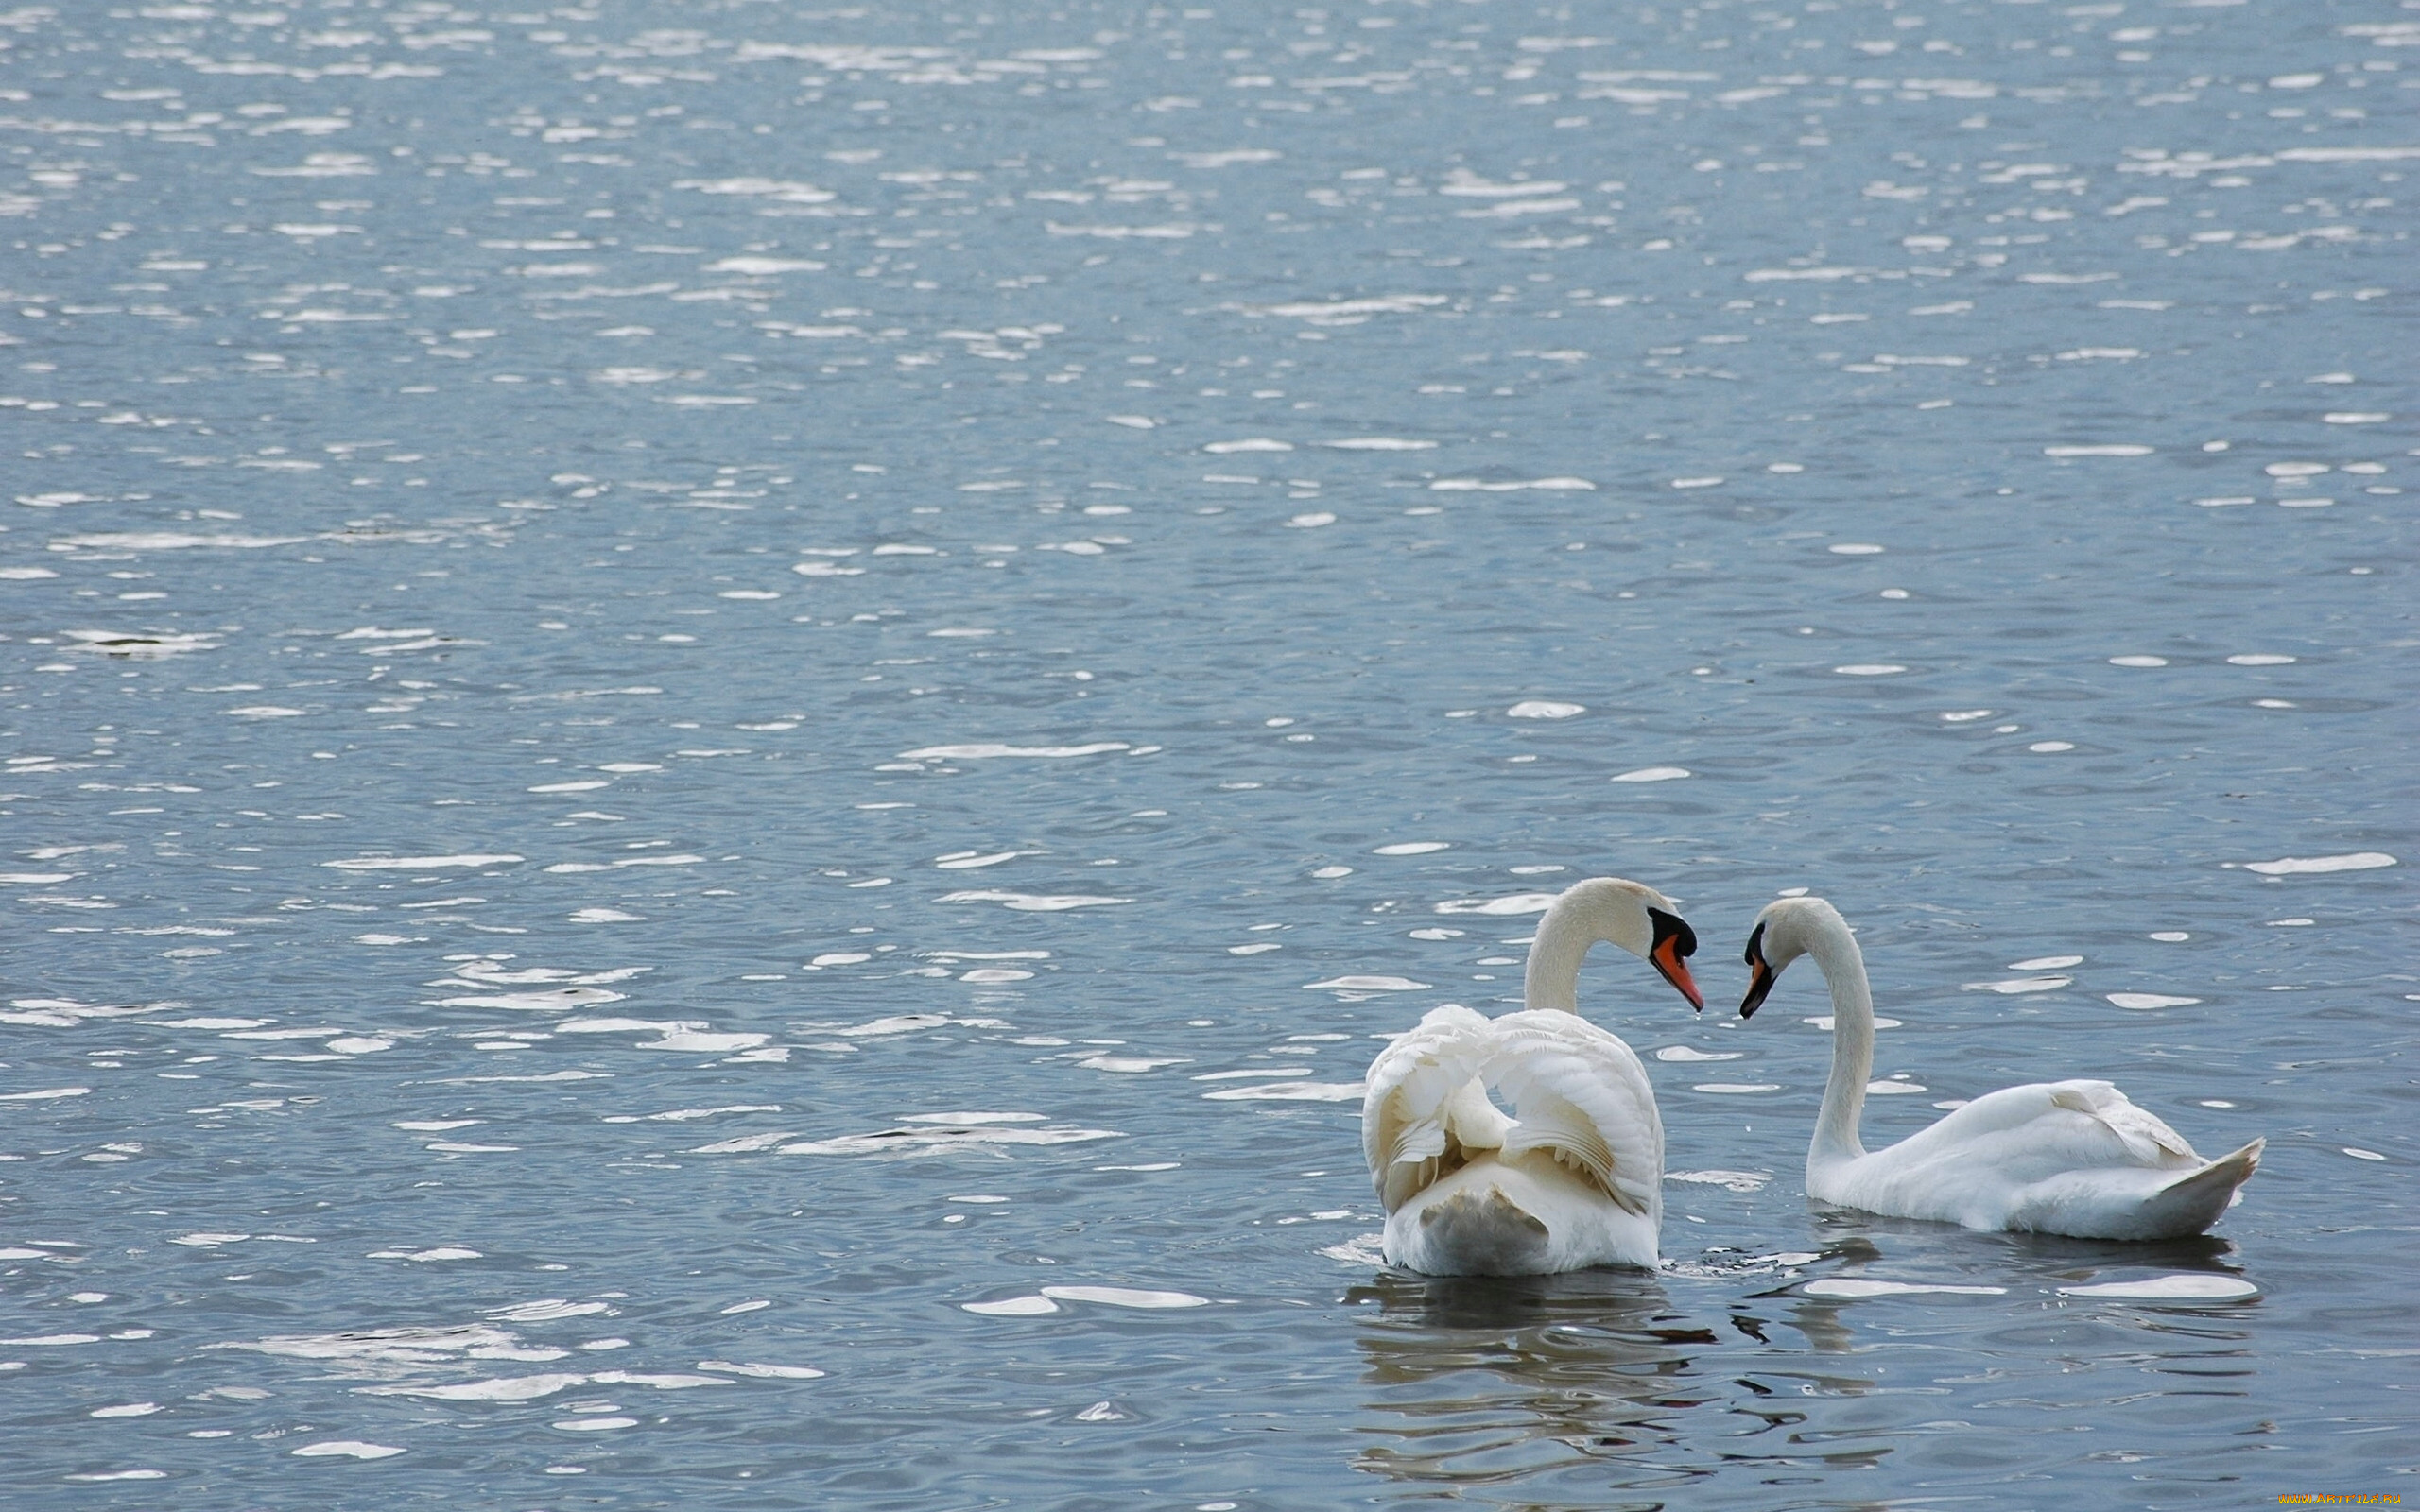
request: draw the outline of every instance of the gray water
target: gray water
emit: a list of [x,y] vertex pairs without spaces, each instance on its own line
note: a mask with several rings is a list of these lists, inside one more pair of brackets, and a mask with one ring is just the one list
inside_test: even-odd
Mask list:
[[[2411,776],[2415,9],[2346,3],[860,5],[53,2],[0,11],[0,588],[9,941],[0,1085],[0,1486],[39,1508],[987,1508],[2249,1506],[2300,1492],[2395,1492],[2413,1471]],[[1357,1142],[1359,1074],[1383,1040],[1446,1000],[1501,1010],[1545,894],[1609,872],[1674,895],[1702,936],[1703,1017],[1616,951],[1588,968],[1582,1005],[1648,1057],[1669,1132],[1665,1271],[1439,1282],[1387,1269]],[[1784,888],[1829,896],[1860,929],[1886,1028],[1866,1131],[1877,1146],[1999,1085],[2104,1075],[2211,1154],[2266,1135],[2261,1172],[2206,1241],[2135,1246],[1975,1233],[1808,1208],[1800,1171],[1829,1049],[1811,968],[1740,1023],[1747,922]]]

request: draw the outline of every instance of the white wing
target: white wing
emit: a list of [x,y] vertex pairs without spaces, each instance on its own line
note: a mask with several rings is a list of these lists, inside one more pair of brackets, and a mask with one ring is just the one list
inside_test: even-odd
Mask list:
[[2202,1163],[2187,1141],[2156,1116],[2134,1104],[2110,1082],[2092,1080],[2071,1080],[2048,1085],[2052,1102],[2062,1108],[2085,1113],[2111,1130],[2137,1163],[2149,1167],[2185,1167]]
[[1638,1058],[1619,1038],[1569,1013],[1524,1010],[1494,1021],[1497,1043],[1483,1076],[1501,1090],[1515,1110],[1515,1122],[1501,1139],[1506,1159],[1541,1149],[1586,1175],[1624,1210],[1639,1215],[1660,1214],[1664,1136],[1651,1084]]
[[1400,1037],[1375,1058],[1368,1074],[1363,1112],[1363,1143],[1374,1188],[1389,1212],[1442,1175],[1462,1164],[1466,1149],[1498,1148],[1510,1121],[1488,1101],[1478,1078],[1498,1040],[1495,1023],[1466,1007],[1450,1005],[1432,1010],[1416,1028]]
[[2187,1142],[2161,1120],[2134,1104],[2111,1083],[2095,1080],[2073,1080],[2002,1089],[1977,1099],[1880,1155],[1890,1157],[1891,1168],[1910,1171],[1924,1165],[1952,1164],[1990,1170],[1998,1180],[2020,1184],[2068,1172],[2101,1169],[2189,1169],[2202,1163]]

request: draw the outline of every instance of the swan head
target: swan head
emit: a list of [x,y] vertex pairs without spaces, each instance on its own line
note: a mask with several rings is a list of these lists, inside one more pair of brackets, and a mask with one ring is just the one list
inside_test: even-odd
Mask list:
[[1846,933],[1845,921],[1833,906],[1821,898],[1808,896],[1780,899],[1766,906],[1757,917],[1742,957],[1751,970],[1751,983],[1740,1007],[1741,1018],[1751,1018],[1765,1001],[1784,968],[1814,948],[1817,938],[1829,932]]
[[1598,877],[1576,883],[1556,899],[1540,929],[1540,936],[1568,921],[1578,924],[1588,937],[1606,940],[1645,959],[1699,1010],[1704,1002],[1685,962],[1697,950],[1696,935],[1668,897],[1644,885],[1622,878]]

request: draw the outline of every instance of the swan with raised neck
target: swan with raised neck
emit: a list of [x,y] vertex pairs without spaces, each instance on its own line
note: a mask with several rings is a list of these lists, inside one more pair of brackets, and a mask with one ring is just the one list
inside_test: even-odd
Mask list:
[[[1432,1274],[1534,1275],[1607,1264],[1652,1267],[1658,1263],[1664,1135],[1651,1087],[1637,1057],[1618,1037],[1580,1018],[1576,999],[1580,965],[1595,942],[1609,940],[1646,959],[1696,1005],[1703,1002],[1685,965],[1696,937],[1662,893],[1623,879],[1594,878],[1569,887],[1551,903],[1531,944],[1522,1009],[1492,1020],[1458,1004],[1440,1006],[1377,1056],[1368,1074],[1362,1123],[1365,1156],[1387,1215],[1382,1246],[1389,1263]],[[1491,1088],[1505,1097],[1510,1115],[1489,1098]]]
[[2047,1232],[2091,1238],[2156,1239],[2200,1234],[2221,1216],[2256,1168],[2265,1142],[2261,1138],[2212,1161],[2200,1158],[2182,1136],[2103,1080],[2075,1080],[2012,1087],[1975,1099],[1895,1145],[1869,1154],[1858,1129],[1874,1057],[1875,1023],[1870,987],[1860,950],[1838,910],[1819,897],[1779,899],[1759,913],[1744,954],[1753,974],[1740,1014],[1750,1018],[1766,1000],[1783,969],[1803,954],[1813,954],[1825,978],[1833,1008],[1834,1055],[1806,1166],[1806,1191],[1814,1201],[1901,1217],[1954,1222],[1971,1228]]

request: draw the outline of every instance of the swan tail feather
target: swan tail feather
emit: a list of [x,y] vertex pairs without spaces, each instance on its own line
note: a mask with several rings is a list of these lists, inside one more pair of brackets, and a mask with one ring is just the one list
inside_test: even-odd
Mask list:
[[2216,1160],[2160,1189],[2146,1205],[2144,1214],[2151,1227],[2150,1237],[2182,1237],[2204,1231],[2226,1211],[2236,1191],[2256,1173],[2265,1146],[2265,1138],[2257,1138],[2247,1144]]
[[1404,1263],[1431,1275],[1524,1275],[1554,1270],[1552,1233],[1549,1225],[1492,1184],[1483,1189],[1467,1186],[1424,1199],[1412,1223],[1391,1222],[1391,1238],[1400,1230]]

